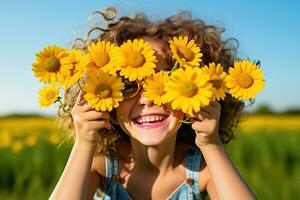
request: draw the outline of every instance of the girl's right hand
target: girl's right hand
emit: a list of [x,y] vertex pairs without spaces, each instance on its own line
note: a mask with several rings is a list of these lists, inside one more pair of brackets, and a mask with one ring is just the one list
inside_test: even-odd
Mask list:
[[76,138],[76,140],[80,143],[84,143],[90,146],[96,146],[99,142],[101,138],[100,134],[99,134],[101,129],[106,128],[110,129],[111,128],[111,124],[109,118],[110,116],[108,112],[96,111],[89,105],[86,102],[83,97],[84,93],[80,91],[75,104],[71,111],[72,118],[73,120]]

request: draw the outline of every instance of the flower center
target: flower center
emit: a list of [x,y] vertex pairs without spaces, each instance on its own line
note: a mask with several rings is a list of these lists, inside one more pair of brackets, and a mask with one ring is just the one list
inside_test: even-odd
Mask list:
[[135,68],[140,67],[145,63],[145,58],[140,52],[136,51],[135,51],[130,54],[128,59],[129,65]]
[[186,61],[190,61],[194,58],[194,54],[188,47],[184,46],[179,46],[178,50],[177,52],[180,58],[185,58]]
[[101,84],[97,86],[96,89],[95,93],[98,97],[102,98],[106,98],[110,96],[112,92],[112,91],[109,85],[105,84]]
[[181,88],[181,94],[187,97],[191,97],[195,95],[196,94],[198,90],[196,86],[192,83],[185,83]]
[[46,59],[45,64],[44,66],[47,71],[52,72],[57,72],[60,68],[60,64],[59,59],[58,59],[54,57],[50,57]]
[[214,88],[219,89],[222,85],[222,80],[218,79],[213,80],[209,81],[212,83]]
[[252,76],[248,75],[250,74],[244,73],[243,75],[242,73],[238,82],[239,85],[243,88],[248,88],[253,85],[254,80],[253,80]]
[[109,54],[105,52],[99,52],[95,58],[95,62],[98,67],[102,67],[109,63],[110,59]]
[[45,94],[45,98],[48,100],[52,100],[56,95],[56,92],[54,91],[49,91]]
[[155,89],[156,94],[162,96],[164,93],[165,95],[164,86],[163,84],[159,84],[161,85],[157,85]]

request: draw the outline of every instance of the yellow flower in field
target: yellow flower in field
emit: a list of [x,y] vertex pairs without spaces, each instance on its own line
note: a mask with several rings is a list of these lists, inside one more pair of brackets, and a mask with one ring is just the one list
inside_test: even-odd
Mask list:
[[38,138],[36,134],[30,134],[30,135],[26,137],[25,142],[26,145],[29,146],[34,146],[37,142]]
[[100,69],[107,73],[111,74],[112,75],[116,75],[116,71],[118,70],[118,49],[119,47],[112,43],[103,41],[100,41],[95,44],[96,43],[92,43],[89,47],[88,45],[88,50],[90,54],[92,62],[89,65],[89,67]]
[[0,148],[5,148],[10,146],[12,142],[13,138],[12,133],[8,132],[10,131],[5,130],[1,132],[0,135]]
[[183,37],[181,36],[177,37],[174,37],[173,40],[169,40],[170,46],[170,48],[173,55],[173,57],[178,63],[179,61],[180,66],[186,67],[190,66],[192,67],[201,65],[200,64],[202,55],[203,55],[200,51],[200,47],[198,47],[194,40],[192,40],[188,41],[188,37],[186,36]]
[[144,90],[143,95],[149,99],[149,100],[154,102],[154,104],[159,105],[166,103],[167,101],[165,93],[165,84],[167,83],[168,79],[168,74],[164,72],[161,71],[161,72],[155,74],[150,77],[146,78],[145,82],[143,86]]
[[41,107],[48,107],[50,106],[54,103],[59,99],[59,90],[57,86],[46,86],[40,90],[39,93],[39,103]]
[[260,70],[259,66],[254,63],[250,61],[247,60],[245,61],[234,62],[234,68],[229,68],[229,73],[226,79],[226,84],[229,89],[229,93],[234,97],[241,100],[246,99],[251,99],[255,98],[256,94],[262,90],[264,86],[265,82],[263,79],[264,73]]
[[209,77],[203,73],[201,69],[196,67],[194,68],[188,67],[183,70],[182,68],[178,68],[178,69],[172,72],[168,82],[166,85],[166,94],[168,102],[171,102],[172,109],[177,110],[181,110],[185,113],[191,114],[194,112],[199,112],[202,107],[209,105],[213,92],[212,84],[209,81]]
[[53,133],[49,135],[48,140],[50,143],[54,144],[58,144],[61,140],[61,136],[60,135],[56,133]]
[[65,79],[65,77],[69,75],[69,71],[70,69],[66,66],[62,66],[61,63],[61,59],[67,56],[69,54],[68,53],[67,49],[59,47],[58,47],[54,45],[53,46],[49,46],[45,48],[41,51],[36,54],[36,62],[32,64],[32,69],[34,73],[35,76],[38,77],[40,82],[52,84],[59,83],[63,83]]
[[209,80],[213,85],[213,92],[212,101],[223,99],[224,101],[226,94],[226,92],[229,90],[227,89],[225,79],[227,75],[223,70],[223,68],[220,63],[216,65],[213,61],[212,63],[209,63],[209,66],[205,65],[202,69],[203,73],[209,76]]
[[83,77],[86,67],[89,64],[90,60],[89,56],[87,55],[82,55],[82,53],[78,50],[72,49],[67,57],[62,58],[61,61],[62,67],[68,68],[70,72],[68,76],[66,78],[63,84],[66,88],[69,88],[74,84],[80,79]]
[[119,106],[119,102],[123,100],[122,92],[121,92],[124,88],[124,84],[121,80],[121,79],[116,76],[112,76],[106,73],[101,70],[89,70],[86,82],[85,89],[86,95],[85,93],[84,97],[87,101],[88,104],[92,106],[95,110],[100,111],[110,111],[114,108],[118,107]]
[[154,50],[150,47],[149,43],[148,43],[141,39],[134,39],[133,41],[129,40],[121,45],[119,57],[120,75],[123,76],[130,81],[141,80],[147,76],[151,75],[155,73],[154,69],[156,66],[157,59],[156,58]]
[[18,153],[19,152],[23,149],[24,145],[22,142],[23,141],[18,140],[14,142],[11,146],[11,148],[13,151],[14,152]]

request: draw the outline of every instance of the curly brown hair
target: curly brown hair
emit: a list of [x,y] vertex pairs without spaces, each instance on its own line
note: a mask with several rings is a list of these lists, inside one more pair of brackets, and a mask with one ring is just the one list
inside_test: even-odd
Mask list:
[[[151,37],[168,43],[170,38],[180,36],[188,36],[189,39],[193,39],[201,49],[203,54],[202,61],[202,65],[207,65],[211,62],[219,63],[224,67],[224,71],[228,71],[229,67],[233,66],[233,62],[237,60],[236,53],[238,43],[236,39],[230,38],[226,40],[222,40],[221,35],[226,29],[215,26],[208,25],[203,21],[199,19],[192,19],[190,12],[184,12],[178,13],[163,20],[151,22],[143,13],[138,13],[132,18],[126,16],[122,17],[117,20],[113,20],[105,15],[105,11],[100,13],[110,21],[105,29],[101,29],[103,32],[95,39],[88,41],[93,42],[100,40],[107,41],[120,45],[127,40],[142,37]],[[234,128],[236,128],[240,118],[241,112],[244,107],[244,102],[227,95],[225,100],[218,101],[222,107],[221,112],[219,132],[220,138],[223,143],[227,143],[233,138],[234,132]],[[98,145],[96,155],[104,153],[110,148],[114,148],[117,143],[124,140],[128,140],[129,138],[118,125],[114,125],[114,129],[110,131],[103,131],[102,135],[102,139]],[[73,124],[72,118],[69,111],[74,104],[79,89],[77,86],[65,91],[65,101],[69,107],[64,111],[59,108],[60,124],[70,133],[69,136],[74,135]],[[177,142],[183,142],[191,146],[195,146],[195,134],[190,125],[182,124],[178,132],[177,137]],[[168,62],[175,64],[171,58],[170,49],[166,52],[169,56]],[[115,118],[115,112],[113,111],[111,113]],[[87,46],[83,46],[84,51]]]

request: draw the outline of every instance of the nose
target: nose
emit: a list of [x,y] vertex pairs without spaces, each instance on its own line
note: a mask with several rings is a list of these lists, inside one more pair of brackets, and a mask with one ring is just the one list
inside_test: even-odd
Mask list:
[[138,93],[137,97],[137,101],[138,105],[144,105],[148,107],[153,106],[154,104],[153,102],[148,99],[148,98],[143,95],[144,93],[144,89],[143,89]]

